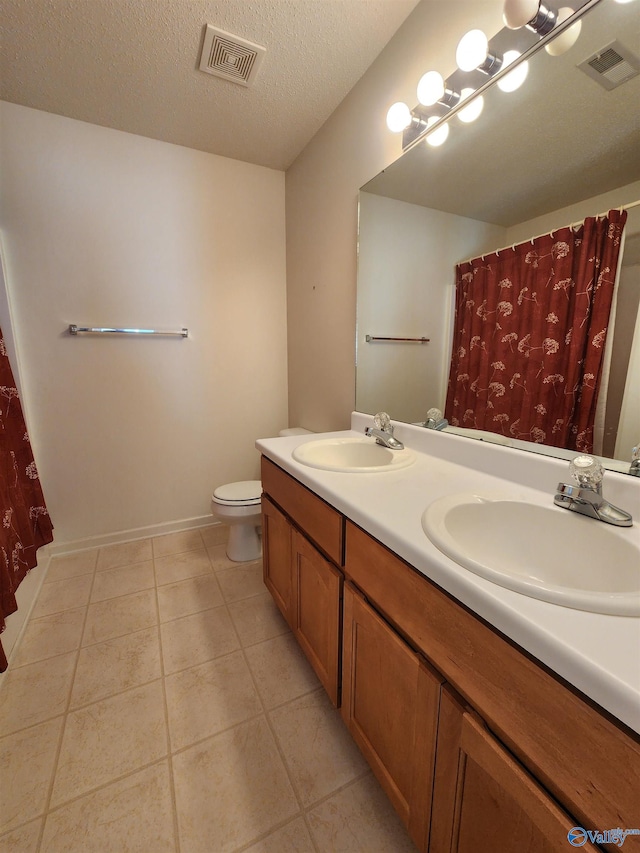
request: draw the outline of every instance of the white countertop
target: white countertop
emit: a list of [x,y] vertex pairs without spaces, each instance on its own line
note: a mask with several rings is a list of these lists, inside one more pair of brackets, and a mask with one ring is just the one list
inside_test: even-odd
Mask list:
[[[640,618],[604,615],[582,611],[538,600],[502,587],[468,571],[441,553],[424,534],[420,518],[428,504],[443,495],[461,492],[508,492],[513,498],[551,506],[558,481],[567,479],[567,462],[404,424],[395,424],[395,435],[416,453],[416,463],[405,469],[369,474],[351,474],[315,469],[294,461],[291,454],[298,445],[321,438],[363,435],[364,427],[372,424],[371,416],[352,413],[351,431],[257,440],[256,446],[261,452],[485,620],[624,723],[640,734]],[[605,497],[633,514],[635,524],[625,533],[640,544],[640,479],[607,471],[604,484]]]

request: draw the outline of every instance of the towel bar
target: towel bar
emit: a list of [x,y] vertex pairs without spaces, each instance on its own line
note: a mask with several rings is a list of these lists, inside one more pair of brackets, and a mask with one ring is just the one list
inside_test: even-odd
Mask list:
[[70,324],[68,330],[70,335],[77,335],[81,333],[98,334],[118,334],[175,336],[184,337],[188,337],[188,328],[183,328],[180,330],[161,330],[149,329],[127,328],[91,327],[81,327],[74,324]]

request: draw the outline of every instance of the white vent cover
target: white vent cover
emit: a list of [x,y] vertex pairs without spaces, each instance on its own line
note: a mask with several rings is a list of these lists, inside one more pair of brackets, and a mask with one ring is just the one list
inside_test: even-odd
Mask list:
[[578,65],[580,69],[606,89],[611,90],[640,74],[640,59],[616,40],[605,46],[596,53]]
[[266,48],[248,41],[207,24],[199,69],[213,75],[221,77],[246,87],[252,86],[265,54]]

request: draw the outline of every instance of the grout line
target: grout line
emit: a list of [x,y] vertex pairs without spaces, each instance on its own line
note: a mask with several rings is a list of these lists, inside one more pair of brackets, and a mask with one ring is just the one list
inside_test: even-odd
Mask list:
[[89,603],[95,580],[99,553],[97,550],[91,580],[88,598],[85,608],[84,617],[72,675],[70,682],[62,724],[59,736],[47,792],[44,803],[43,818],[36,846],[36,853],[40,851],[50,808],[52,796],[58,771],[58,766],[67,725],[70,705],[82,647],[82,643],[89,613]]
[[179,829],[177,801],[173,768],[173,758],[169,722],[169,716],[166,685],[166,679],[167,675],[165,671],[161,625],[157,578],[155,567],[155,555],[153,561],[153,569],[155,585],[155,598],[157,622],[157,631],[159,647],[160,664],[165,722],[165,729],[167,749],[167,762],[169,777],[169,785],[172,808],[174,844],[176,853],[180,853],[181,846]]

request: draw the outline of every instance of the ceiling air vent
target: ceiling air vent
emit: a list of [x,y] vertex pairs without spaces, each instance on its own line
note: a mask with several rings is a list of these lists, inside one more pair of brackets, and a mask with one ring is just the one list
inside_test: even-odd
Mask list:
[[199,69],[205,72],[228,80],[247,87],[251,86],[254,82],[266,50],[263,46],[258,45],[207,24]]
[[616,40],[605,46],[592,56],[578,65],[580,69],[606,89],[611,90],[640,74],[640,59]]

